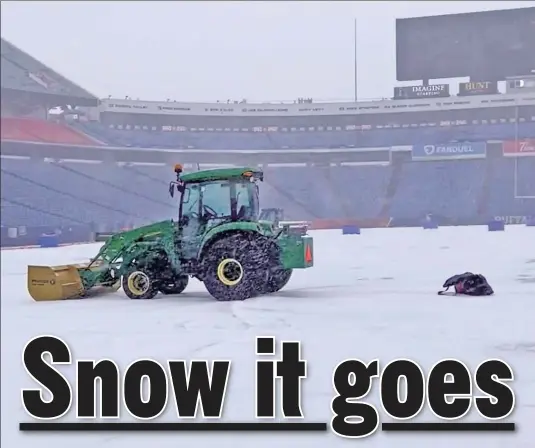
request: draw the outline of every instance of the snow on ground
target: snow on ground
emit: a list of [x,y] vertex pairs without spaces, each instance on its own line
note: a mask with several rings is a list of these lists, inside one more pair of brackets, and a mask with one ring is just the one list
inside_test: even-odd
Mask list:
[[[484,227],[444,228],[431,232],[420,229],[388,229],[366,230],[359,236],[342,236],[339,231],[315,231],[315,268],[296,272],[288,287],[278,294],[242,302],[216,303],[204,290],[201,284],[193,281],[183,295],[139,302],[128,300],[121,292],[102,298],[68,302],[34,303],[26,293],[26,264],[62,264],[83,261],[96,253],[98,245],[76,246],[54,249],[2,250],[1,310],[2,314],[2,446],[24,448],[47,444],[56,448],[141,447],[149,443],[162,448],[188,445],[243,448],[253,443],[259,448],[347,446],[353,442],[331,434],[160,434],[96,433],[90,434],[18,433],[18,421],[30,421],[21,408],[20,388],[35,386],[22,367],[21,354],[25,343],[38,334],[58,335],[68,342],[75,359],[113,358],[123,368],[137,358],[149,357],[164,362],[168,359],[229,359],[233,361],[224,417],[228,420],[245,421],[254,419],[254,344],[256,335],[274,335],[280,340],[301,340],[310,375],[302,387],[304,413],[308,420],[331,421],[330,403],[333,397],[331,378],[334,367],[346,358],[379,359],[383,366],[392,359],[406,357],[416,360],[426,369],[444,357],[460,358],[473,369],[483,360],[494,357],[504,359],[515,369],[517,409],[511,418],[519,425],[515,434],[432,434],[378,433],[362,441],[371,447],[448,447],[471,448],[476,445],[488,448],[533,448],[535,424],[535,228],[510,226],[503,232],[488,233]],[[490,298],[439,297],[435,294],[447,277],[468,270],[484,273],[498,294]],[[173,421],[177,418],[172,405],[158,421]],[[62,371],[72,380],[75,367],[62,367]],[[377,382],[369,399],[378,403]],[[418,420],[432,420],[425,411]],[[74,421],[74,408],[65,420]],[[478,420],[474,410],[468,419]]]

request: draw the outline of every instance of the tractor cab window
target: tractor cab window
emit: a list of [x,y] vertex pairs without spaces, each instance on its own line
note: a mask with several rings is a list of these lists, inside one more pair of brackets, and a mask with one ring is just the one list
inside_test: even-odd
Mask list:
[[236,183],[236,190],[237,216],[239,220],[256,220],[258,217],[259,208],[258,193],[258,188],[256,184],[251,182],[252,183]]
[[258,219],[259,208],[258,187],[255,182],[229,181],[210,182],[188,185],[184,191],[182,203],[182,222],[187,226],[212,226],[227,220],[234,219],[246,221],[253,221]]
[[193,214],[198,214],[199,202],[199,185],[191,185],[184,190],[182,200],[182,215],[189,216]]
[[215,182],[201,185],[201,204],[202,214],[205,219],[227,218],[227,219],[231,217],[230,188],[230,184],[227,182],[223,182],[219,183]]
[[184,192],[182,207],[182,220],[190,225],[204,223],[215,220],[230,218],[231,214],[230,203],[230,187],[227,181],[219,183],[196,184],[188,185]]

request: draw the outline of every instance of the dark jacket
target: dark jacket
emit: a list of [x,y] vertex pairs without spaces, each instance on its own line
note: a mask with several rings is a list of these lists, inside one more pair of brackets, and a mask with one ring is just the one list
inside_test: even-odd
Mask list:
[[443,286],[446,290],[441,292],[446,292],[450,287],[454,287],[456,294],[461,294],[475,296],[487,296],[495,293],[484,276],[480,274],[474,274],[470,272],[466,272],[462,274],[455,275],[446,280]]

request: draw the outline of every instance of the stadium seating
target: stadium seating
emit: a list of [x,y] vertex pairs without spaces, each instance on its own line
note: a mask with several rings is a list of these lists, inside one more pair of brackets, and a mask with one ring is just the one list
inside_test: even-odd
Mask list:
[[485,160],[467,160],[465,161],[455,161],[411,163],[404,164],[400,183],[392,202],[391,211],[392,216],[404,218],[422,217],[428,214],[449,217],[467,217],[476,215],[478,195],[482,188],[485,171],[484,166]]
[[51,69],[28,54],[20,50],[14,45],[2,38],[0,44],[2,71],[2,88],[7,88],[33,92],[38,92],[46,94],[51,94],[64,95],[78,98],[78,104],[85,104],[88,106],[97,106],[98,100],[88,92]]
[[531,157],[520,157],[516,158],[504,158],[501,160],[498,168],[494,170],[489,199],[489,211],[492,216],[520,216],[518,215],[529,216],[535,214],[535,159]]
[[[156,111],[129,113],[130,99],[125,109],[102,107],[97,98],[5,40],[0,38],[2,95],[1,140],[18,149],[24,141],[32,148],[46,149],[55,144],[84,147],[83,153],[92,151],[87,146],[107,145],[139,148],[268,150],[332,148],[382,148],[396,146],[430,145],[464,141],[475,142],[535,138],[535,110],[530,99],[496,98],[482,101],[479,108],[462,106],[468,99],[452,97],[438,104],[399,105],[392,103],[370,112],[332,114],[232,115],[220,114],[160,114]],[[441,222],[489,222],[499,216],[535,216],[535,157],[504,157],[498,144],[488,143],[486,158],[448,161],[413,161],[403,149],[390,152],[390,165],[373,165],[389,161],[381,158],[387,151],[362,151],[362,165],[290,166],[267,166],[266,180],[260,187],[262,207],[284,207],[288,219],[398,219],[402,222],[420,223],[426,214]],[[153,165],[133,166],[111,162],[77,163],[68,160],[52,161],[47,153],[36,159],[6,158],[3,151],[1,173],[1,226],[65,226],[87,223],[96,230],[113,230],[177,216],[177,201],[168,197],[167,184],[171,177],[169,167]],[[42,120],[50,104],[78,106],[62,123]]]
[[3,88],[16,89],[40,93],[47,93],[46,88],[36,82],[29,77],[24,70],[7,59],[2,56],[1,61],[2,66],[1,73],[1,84]]
[[67,126],[48,121],[31,118],[2,117],[0,125],[1,135],[2,140],[13,140],[34,142],[57,143],[75,145],[90,145],[95,146],[101,143],[97,140],[93,139],[78,131]]
[[[92,224],[96,229],[107,230],[175,217],[177,213],[176,200],[168,198],[167,183],[171,176],[169,166],[120,166],[110,163],[52,163],[40,161],[2,159],[2,226]],[[408,162],[401,165],[399,182],[391,198],[389,217],[420,221],[428,213],[453,221],[483,214],[483,223],[495,216],[516,215],[529,216],[535,214],[535,159],[529,157],[519,158],[500,157],[493,160],[493,173],[486,205],[482,212],[480,204],[484,187],[487,159],[434,162]],[[262,207],[283,207],[289,219],[375,218],[384,212],[383,205],[393,168],[389,166],[333,166],[329,167],[267,167],[265,174],[266,180],[260,187]]]
[[535,123],[521,123],[517,126],[510,124],[495,124],[464,126],[446,126],[425,128],[377,129],[362,131],[351,131],[279,132],[275,133],[251,132],[168,132],[138,129],[121,129],[109,128],[97,122],[78,123],[81,130],[108,144],[118,146],[154,148],[241,149],[265,150],[290,148],[295,149],[371,147],[384,147],[400,145],[437,144],[453,141],[467,141],[496,140],[533,137],[535,133]]
[[[171,218],[177,211],[167,194],[167,182],[163,181],[160,173],[156,173],[148,167],[142,175],[123,167],[105,165],[77,164],[60,164],[20,160],[3,159],[2,164],[2,194],[3,204],[2,223],[9,225],[56,225],[74,223],[83,223],[116,227],[126,222],[136,225],[159,219]],[[28,210],[41,212],[28,214]]]

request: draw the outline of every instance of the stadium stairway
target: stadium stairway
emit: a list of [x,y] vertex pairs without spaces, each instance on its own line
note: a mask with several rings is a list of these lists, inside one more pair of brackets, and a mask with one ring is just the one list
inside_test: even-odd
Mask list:
[[488,157],[485,161],[485,173],[482,186],[477,201],[477,212],[479,216],[484,216],[488,213],[488,209],[490,193],[490,186],[493,178],[494,168],[494,163],[492,157]]
[[32,118],[2,117],[0,122],[1,136],[1,140],[11,140],[46,143],[53,143],[90,146],[101,145],[101,142],[65,125],[48,121]]
[[[287,167],[281,168],[273,168],[269,167],[264,170],[266,179],[270,179],[270,185],[272,192],[276,192],[278,196],[284,198],[284,201],[288,203],[290,213],[293,214],[293,209],[300,210],[306,213],[306,219],[315,218],[323,218],[324,211],[317,206],[315,199],[315,194],[316,188],[314,187],[313,180],[309,171],[307,168],[291,168]],[[284,207],[286,214],[286,205]]]
[[344,206],[347,211],[347,215],[352,218],[374,218],[378,216],[385,193],[388,182],[391,175],[391,166],[342,166],[336,169],[336,173],[332,177],[337,189],[339,193],[338,200],[343,200],[345,204]]
[[403,161],[401,157],[394,157],[392,161],[392,170],[388,184],[386,188],[386,192],[383,204],[379,213],[379,217],[390,217],[390,212],[392,201],[398,189],[403,172]]
[[290,220],[312,219],[317,217],[310,211],[308,206],[292,196],[293,195],[281,187],[264,180],[260,187],[260,201],[263,208],[282,208],[284,211],[285,219]]
[[[335,199],[335,202],[338,203],[344,218],[351,218],[350,208],[347,204],[347,198],[338,190],[337,186],[332,177],[333,169],[330,168],[323,170],[323,174],[327,182],[328,188],[330,189],[331,193]],[[334,174],[336,175],[336,171]]]
[[392,200],[391,209],[391,215],[395,218],[409,218],[422,217],[428,214],[446,217],[453,220],[475,215],[477,201],[484,181],[485,173],[484,160],[475,159],[463,161],[433,161],[405,163],[403,167],[403,174],[400,179],[398,188]]

